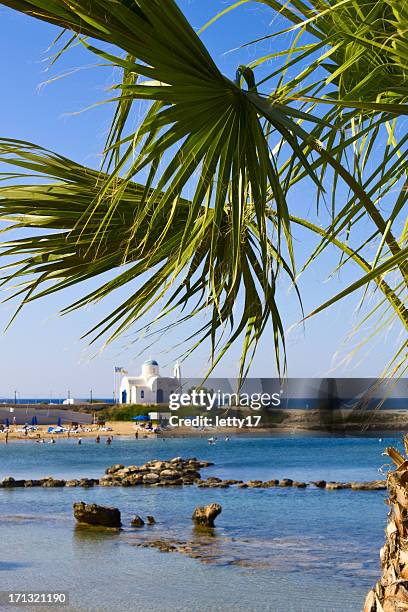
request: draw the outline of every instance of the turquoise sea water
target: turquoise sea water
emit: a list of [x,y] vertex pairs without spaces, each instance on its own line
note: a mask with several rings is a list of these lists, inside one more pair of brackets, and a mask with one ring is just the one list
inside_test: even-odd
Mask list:
[[[201,489],[187,486],[183,488],[128,488],[0,489],[1,590],[69,590],[71,610],[243,610],[287,612],[359,611],[367,591],[379,575],[378,553],[383,542],[387,511],[384,492],[330,491],[315,489]],[[210,446],[202,439],[115,440],[111,447],[85,439],[80,447],[73,441],[58,441],[55,445],[21,442],[0,446],[0,478],[9,475],[26,478],[52,475],[61,477],[100,476],[112,463],[139,464],[154,458],[165,459],[178,455],[214,461],[215,466],[202,470],[202,475],[249,479],[290,478],[307,481],[321,478],[341,481],[378,479],[381,475],[378,469],[387,462],[382,453],[387,445],[400,443],[394,439],[317,437],[236,438]],[[72,514],[72,502],[81,500],[120,507],[124,528],[119,534],[76,529]],[[223,509],[213,535],[194,531],[190,518],[193,508],[213,501],[221,503]],[[163,553],[136,544],[158,539],[185,544],[191,554]],[[133,514],[155,515],[157,525],[134,531],[128,527]]]

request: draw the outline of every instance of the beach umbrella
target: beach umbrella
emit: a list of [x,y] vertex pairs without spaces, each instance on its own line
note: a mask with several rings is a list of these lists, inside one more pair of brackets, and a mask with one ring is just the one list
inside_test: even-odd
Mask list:
[[147,416],[143,415],[139,415],[135,417],[133,417],[133,420],[138,421],[147,421],[151,419]]

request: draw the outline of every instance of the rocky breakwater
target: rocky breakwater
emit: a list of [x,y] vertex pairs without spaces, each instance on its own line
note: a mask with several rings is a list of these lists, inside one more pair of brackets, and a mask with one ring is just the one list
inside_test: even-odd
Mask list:
[[231,486],[235,486],[240,489],[251,489],[280,487],[290,489],[299,489],[316,488],[329,491],[335,491],[347,489],[353,491],[376,491],[386,489],[386,484],[384,480],[379,480],[364,482],[336,482],[321,480],[309,482],[302,482],[288,478],[263,480],[257,479],[246,481],[235,479],[224,479],[214,476],[210,476],[205,479],[201,478],[201,470],[215,464],[209,461],[203,461],[193,457],[185,459],[181,457],[175,457],[168,460],[153,460],[139,466],[135,465],[126,466],[122,464],[116,464],[107,468],[104,475],[100,478],[83,478],[66,480],[49,477],[38,479],[22,480],[9,476],[0,481],[0,488],[7,489],[26,487],[42,487],[46,488],[75,487],[89,488],[97,485],[107,487],[113,486],[130,487],[137,486],[162,487],[194,485],[201,488],[227,488]]
[[195,458],[184,459],[180,457],[176,457],[166,461],[155,460],[148,462],[140,466],[133,465],[125,467],[123,464],[116,464],[106,469],[105,474],[99,481],[99,486],[163,486],[192,485],[201,481],[200,469],[213,465],[213,463],[206,461],[200,461]]

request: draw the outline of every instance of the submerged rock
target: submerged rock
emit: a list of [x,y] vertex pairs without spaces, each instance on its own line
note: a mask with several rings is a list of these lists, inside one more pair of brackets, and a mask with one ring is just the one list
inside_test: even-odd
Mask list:
[[216,517],[222,512],[222,508],[220,504],[216,503],[212,503],[208,505],[203,507],[196,507],[191,518],[196,525],[210,527],[214,527],[214,522]]
[[149,541],[135,544],[136,546],[148,548],[154,548],[162,552],[178,552],[178,547],[173,543],[162,540],[155,540],[153,541]]
[[156,524],[156,521],[154,517],[150,515],[148,515],[147,518],[147,523],[148,525],[152,525]]
[[137,515],[135,515],[132,520],[131,523],[132,527],[136,527],[139,528],[144,526],[145,524],[145,523],[141,517]]
[[84,502],[78,502],[73,504],[74,516],[76,520],[80,523],[96,526],[100,526],[114,528],[119,528],[121,525],[121,514],[118,508],[102,506],[95,504],[87,504]]

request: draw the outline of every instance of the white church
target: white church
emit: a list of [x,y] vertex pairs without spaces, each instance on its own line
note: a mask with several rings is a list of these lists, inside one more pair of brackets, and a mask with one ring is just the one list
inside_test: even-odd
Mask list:
[[119,400],[121,404],[161,404],[168,403],[170,394],[179,391],[181,383],[181,370],[180,366],[177,362],[174,367],[173,377],[161,377],[159,371],[159,365],[156,360],[152,359],[143,363],[140,376],[133,376],[126,373],[121,380]]

